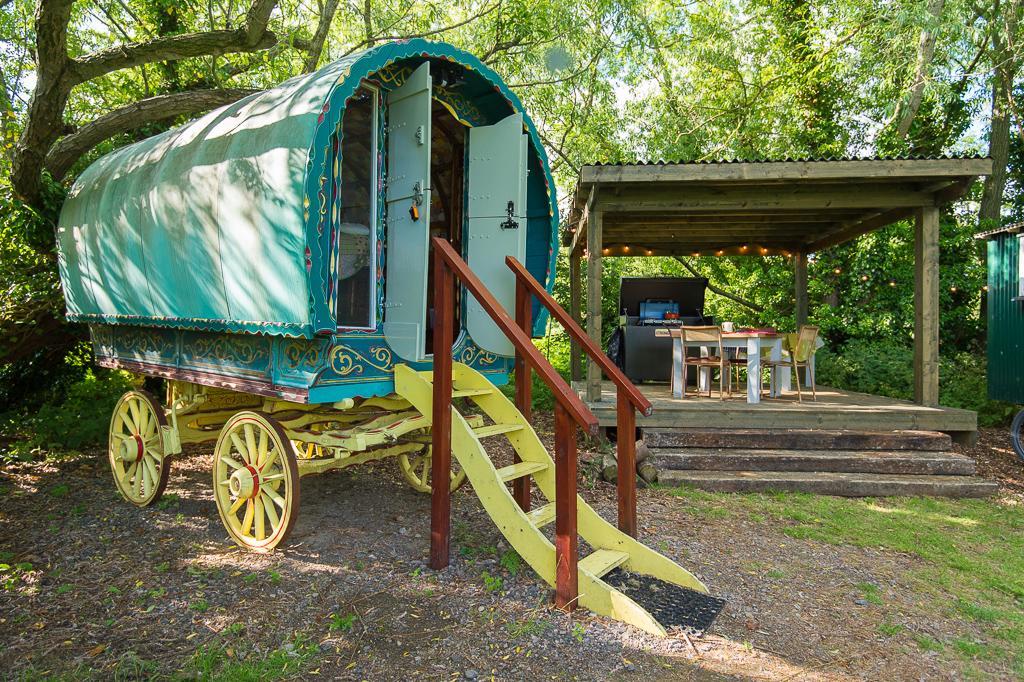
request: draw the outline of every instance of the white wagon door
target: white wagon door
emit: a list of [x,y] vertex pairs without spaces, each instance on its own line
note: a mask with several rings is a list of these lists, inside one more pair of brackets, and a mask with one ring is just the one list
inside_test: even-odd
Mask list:
[[[494,125],[472,128],[469,133],[468,194],[467,217],[468,221],[467,255],[468,264],[510,315],[514,315],[515,283],[514,275],[504,262],[509,254],[524,262],[526,237],[527,136],[523,133],[523,115],[517,112]],[[513,356],[513,346],[475,299],[466,292],[466,328],[475,343],[483,349],[504,356]]]
[[386,293],[384,331],[387,342],[397,355],[408,361],[426,360],[425,344],[430,212],[431,110],[431,83],[429,62],[424,62],[403,85],[388,95],[388,166],[386,195],[387,219]]

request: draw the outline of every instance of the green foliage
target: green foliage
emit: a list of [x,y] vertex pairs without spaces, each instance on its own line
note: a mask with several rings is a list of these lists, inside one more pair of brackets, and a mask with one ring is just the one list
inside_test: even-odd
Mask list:
[[[913,398],[913,349],[889,340],[868,341],[852,340],[839,349],[824,347],[817,352],[817,380],[820,384],[848,390],[909,400]],[[978,353],[960,352],[940,358],[940,403],[945,406],[969,409],[978,412],[979,424],[983,426],[994,426],[1007,423],[1016,411],[1013,405],[988,399],[986,383],[986,359]]]
[[498,592],[502,590],[504,585],[503,579],[499,576],[495,576],[484,570],[481,574],[481,578],[484,584],[485,589],[489,592]]
[[331,614],[329,628],[332,631],[338,631],[347,632],[351,630],[358,616],[354,613],[343,616],[339,614]]
[[264,654],[260,653],[260,648],[253,644],[251,654],[240,651],[241,647],[230,647],[217,643],[200,648],[193,657],[188,667],[188,671],[194,674],[197,679],[206,680],[219,680],[225,682],[254,682],[292,677],[297,675],[316,657],[318,650],[317,644],[302,636],[298,636],[292,641],[284,643],[281,647]]
[[129,374],[120,371],[88,370],[83,379],[71,385],[63,399],[45,403],[35,414],[23,417],[19,429],[26,439],[20,446],[20,454],[35,448],[66,450],[78,450],[86,447],[100,445],[106,441],[112,411],[119,397],[134,386]]

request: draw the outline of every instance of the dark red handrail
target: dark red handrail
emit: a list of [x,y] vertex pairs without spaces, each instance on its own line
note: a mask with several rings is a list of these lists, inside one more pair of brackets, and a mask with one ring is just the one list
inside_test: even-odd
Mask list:
[[[506,256],[506,263],[516,277],[516,306],[517,322],[524,331],[528,331],[531,320],[532,297],[536,297],[613,383],[617,392],[617,471],[618,522],[620,530],[635,537],[637,529],[636,506],[636,475],[635,452],[636,410],[649,417],[653,409],[651,403],[586,333],[582,328],[529,272],[524,265],[512,256]],[[516,397],[520,410],[527,409],[531,402],[528,369],[516,356]],[[526,381],[520,381],[520,376],[525,376]]]
[[[598,420],[587,406],[535,347],[522,316],[529,317],[529,311],[517,294],[516,321],[512,319],[460,256],[446,240],[435,237],[431,239],[434,262],[434,276],[433,379],[432,470],[431,567],[438,570],[448,566],[450,549],[450,506],[449,479],[451,451],[452,348],[453,342],[454,287],[456,280],[460,281],[512,343],[516,354],[516,384],[517,402],[527,419],[531,417],[529,406],[531,371],[535,371],[549,387],[555,399],[555,524],[556,578],[555,601],[560,608],[574,609],[578,596],[577,474],[576,436],[577,425],[593,436],[598,433]],[[529,509],[529,480],[522,477],[514,482],[514,496],[525,511]],[[525,394],[526,404],[519,401]]]

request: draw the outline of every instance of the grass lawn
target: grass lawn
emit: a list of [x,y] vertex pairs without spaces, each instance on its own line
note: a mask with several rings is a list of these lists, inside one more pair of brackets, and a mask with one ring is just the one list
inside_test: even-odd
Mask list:
[[[921,559],[920,567],[906,577],[926,607],[944,617],[967,619],[975,624],[974,633],[943,642],[923,635],[914,639],[923,651],[935,651],[964,661],[997,660],[1024,677],[1024,505],[1004,500],[954,500],[927,498],[848,499],[792,493],[760,494],[715,494],[688,488],[663,488],[665,493],[684,500],[688,513],[709,518],[733,518],[775,525],[784,523],[783,533],[792,538],[907,553]],[[874,585],[862,585],[863,600],[881,605],[883,599]],[[897,622],[880,625],[880,634],[893,635],[901,630]]]

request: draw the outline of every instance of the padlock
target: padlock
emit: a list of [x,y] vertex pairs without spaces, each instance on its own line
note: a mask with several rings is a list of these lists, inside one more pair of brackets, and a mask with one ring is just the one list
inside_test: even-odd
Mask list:
[[419,212],[418,207],[415,203],[410,207],[409,212],[410,216],[413,221],[419,221]]

